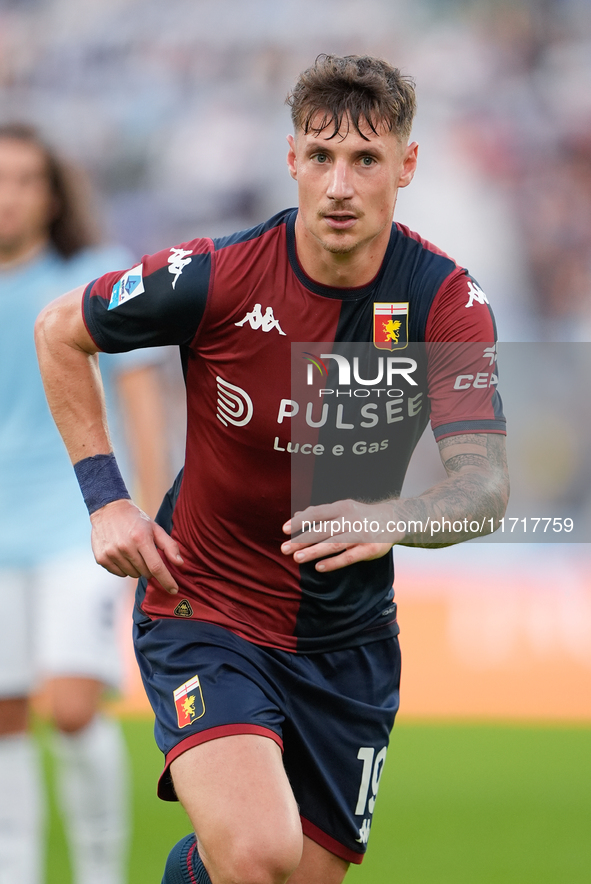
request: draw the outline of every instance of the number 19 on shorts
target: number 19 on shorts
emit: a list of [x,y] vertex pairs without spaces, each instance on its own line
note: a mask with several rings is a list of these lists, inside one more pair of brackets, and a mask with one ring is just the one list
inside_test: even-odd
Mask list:
[[355,815],[364,816],[367,812],[370,818],[364,819],[359,831],[360,836],[357,840],[363,843],[367,843],[371,821],[371,816],[374,810],[376,798],[387,752],[387,747],[383,747],[377,754],[373,747],[361,747],[358,752],[357,757],[363,764],[360,784],[355,811]]

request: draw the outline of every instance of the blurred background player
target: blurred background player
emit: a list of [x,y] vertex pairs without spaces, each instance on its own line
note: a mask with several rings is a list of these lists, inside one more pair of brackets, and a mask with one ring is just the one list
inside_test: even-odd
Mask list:
[[[57,791],[66,826],[76,884],[123,884],[128,829],[126,752],[118,723],[99,712],[104,687],[120,684],[120,664],[117,642],[117,611],[125,596],[121,583],[96,565],[90,550],[86,513],[64,449],[46,406],[33,345],[33,322],[41,307],[60,293],[111,269],[129,265],[130,256],[123,248],[98,246],[98,236],[89,221],[90,206],[82,184],[31,127],[13,124],[0,127],[0,524],[0,884],[37,884],[42,880],[43,806],[40,766],[29,728],[29,696],[44,686],[45,705],[56,728]],[[107,388],[116,384],[122,412],[133,424],[132,451],[136,486],[144,508],[153,516],[169,480],[156,356],[143,354],[101,358]]]

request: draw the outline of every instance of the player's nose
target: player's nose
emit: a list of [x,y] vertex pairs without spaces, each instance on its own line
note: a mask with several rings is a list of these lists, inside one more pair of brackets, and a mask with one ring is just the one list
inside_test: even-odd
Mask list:
[[354,193],[352,182],[352,174],[350,168],[345,160],[336,160],[333,164],[330,173],[327,189],[327,195],[331,200],[339,201],[351,198]]

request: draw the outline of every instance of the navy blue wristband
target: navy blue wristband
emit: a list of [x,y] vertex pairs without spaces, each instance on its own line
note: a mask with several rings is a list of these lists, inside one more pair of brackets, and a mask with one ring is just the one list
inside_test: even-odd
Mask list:
[[82,459],[74,465],[74,470],[90,515],[107,504],[116,500],[130,498],[116,461],[115,456],[112,452],[108,454],[100,454]]

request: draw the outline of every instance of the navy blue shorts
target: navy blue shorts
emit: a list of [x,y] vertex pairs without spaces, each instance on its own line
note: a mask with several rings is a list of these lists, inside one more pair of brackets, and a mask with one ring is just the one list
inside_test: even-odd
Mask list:
[[360,864],[366,849],[375,801],[391,731],[399,703],[400,655],[396,636],[354,648],[311,655],[298,655],[252,644],[221,627],[201,622],[164,619],[152,621],[137,612],[134,634],[137,657],[147,694],[156,715],[155,738],[166,759],[157,794],[165,800],[176,800],[169,769],[170,763],[187,749],[218,737],[236,734],[257,734],[273,739],[283,750],[283,761],[300,812],[304,834],[344,860]]

